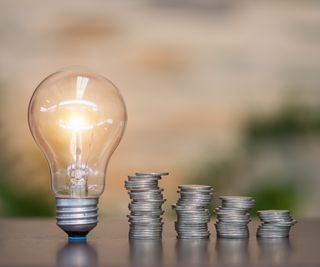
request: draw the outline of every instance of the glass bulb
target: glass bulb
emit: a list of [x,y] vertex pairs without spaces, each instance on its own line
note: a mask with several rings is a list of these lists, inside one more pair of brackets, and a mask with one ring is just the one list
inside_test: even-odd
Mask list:
[[82,199],[98,198],[104,191],[106,170],[109,159],[121,140],[126,124],[127,118],[125,104],[117,88],[108,79],[80,68],[66,68],[53,74],[44,79],[36,89],[30,101],[28,117],[30,130],[36,142],[44,153],[50,167],[52,190],[58,199]]

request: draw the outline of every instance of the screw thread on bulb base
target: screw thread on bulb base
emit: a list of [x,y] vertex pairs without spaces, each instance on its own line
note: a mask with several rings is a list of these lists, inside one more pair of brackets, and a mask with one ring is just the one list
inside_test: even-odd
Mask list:
[[86,235],[97,225],[98,221],[98,198],[56,198],[56,213],[57,225],[64,231],[68,234],[70,240],[75,240],[80,238],[85,239]]

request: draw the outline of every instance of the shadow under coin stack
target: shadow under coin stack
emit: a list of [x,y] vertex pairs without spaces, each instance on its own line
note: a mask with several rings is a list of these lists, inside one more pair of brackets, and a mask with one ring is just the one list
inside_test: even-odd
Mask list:
[[217,237],[222,238],[249,238],[249,230],[247,225],[251,220],[248,211],[255,205],[255,201],[250,197],[236,196],[222,196],[220,198],[222,202],[220,207],[215,209],[215,212],[217,216],[217,221],[215,225],[217,233]]
[[128,180],[125,182],[125,186],[132,201],[129,205],[130,214],[127,215],[129,223],[129,239],[160,239],[162,235],[163,222],[162,221],[162,216],[164,212],[162,209],[162,205],[165,201],[162,193],[163,189],[159,188],[158,183],[162,176],[168,175],[168,173],[157,173],[154,172],[150,173],[136,173],[136,175],[128,176]]
[[265,210],[261,211],[258,211],[257,213],[262,223],[258,228],[257,231],[257,237],[262,238],[285,238],[289,237],[289,233],[291,228],[297,221],[292,218],[289,211],[287,210]]
[[213,190],[212,186],[204,185],[180,185],[177,192],[180,193],[180,198],[176,204],[171,207],[176,211],[177,217],[177,222],[175,222],[175,227],[177,234],[177,238],[182,239],[200,239],[209,238],[210,234],[208,227],[208,223],[210,220],[210,215],[208,209],[206,208],[212,200]]

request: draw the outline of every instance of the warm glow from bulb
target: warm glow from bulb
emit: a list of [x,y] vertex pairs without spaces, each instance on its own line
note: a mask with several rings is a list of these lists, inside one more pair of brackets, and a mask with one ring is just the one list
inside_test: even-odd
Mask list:
[[88,130],[93,128],[93,125],[89,123],[89,122],[85,116],[76,115],[72,115],[74,116],[70,116],[67,120],[60,120],[59,122],[59,126],[62,128],[69,130],[78,132],[81,131]]

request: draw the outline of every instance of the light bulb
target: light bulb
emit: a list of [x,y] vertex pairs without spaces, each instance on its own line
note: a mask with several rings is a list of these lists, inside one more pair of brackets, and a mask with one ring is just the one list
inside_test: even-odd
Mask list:
[[117,88],[108,79],[80,68],[65,68],[45,78],[36,89],[30,101],[28,115],[29,127],[36,142],[44,154],[48,162],[50,170],[52,190],[56,198],[57,225],[67,233],[70,239],[85,239],[87,233],[97,225],[98,219],[97,207],[99,197],[104,190],[107,165],[112,154],[118,145],[124,132],[127,118],[125,104]]

